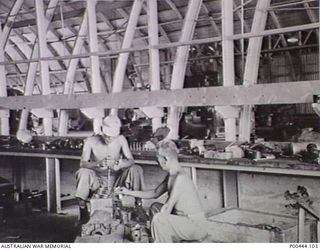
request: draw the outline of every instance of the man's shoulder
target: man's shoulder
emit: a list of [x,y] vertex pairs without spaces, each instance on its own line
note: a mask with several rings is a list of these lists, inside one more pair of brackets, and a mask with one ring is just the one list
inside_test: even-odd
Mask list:
[[87,138],[86,138],[85,142],[88,143],[94,143],[100,141],[101,141],[101,136],[99,135],[93,135],[95,136],[91,136]]
[[121,142],[127,142],[127,140],[125,136],[123,135],[119,135],[117,139]]
[[192,181],[190,177],[187,173],[183,172],[181,172],[177,175],[176,180],[176,181],[184,183],[187,183],[188,181]]

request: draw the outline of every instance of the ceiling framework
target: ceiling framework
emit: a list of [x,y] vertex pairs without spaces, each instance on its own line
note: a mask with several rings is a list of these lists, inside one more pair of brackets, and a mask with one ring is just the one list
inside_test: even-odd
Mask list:
[[[2,0],[0,4],[0,20],[2,20],[1,47],[4,51],[0,56],[0,71],[5,73],[1,75],[0,97],[6,97],[6,87],[21,89],[31,100],[37,95],[62,94],[70,96],[86,93],[123,92],[131,91],[127,73],[128,68],[134,68],[142,82],[150,83],[152,91],[159,91],[169,87],[167,83],[171,81],[170,88],[183,90],[184,74],[190,60],[215,60],[222,65],[224,78],[223,86],[234,85],[235,80],[230,78],[234,71],[230,69],[233,59],[235,64],[240,55],[243,65],[240,80],[244,79],[243,85],[248,86],[258,82],[255,67],[259,65],[260,56],[267,52],[269,56],[276,53],[284,53],[289,63],[298,62],[292,55],[294,51],[303,49],[317,52],[319,48],[319,2],[312,0],[297,1],[287,0],[271,0],[269,6],[256,7],[267,0],[232,0],[228,17],[223,16],[221,0],[198,0],[194,1],[182,0],[149,1],[141,0],[130,1],[74,0]],[[250,120],[252,107],[242,108],[240,123],[242,138],[247,139],[250,126],[245,120]],[[59,132],[62,136],[67,134],[67,110],[57,105],[49,108],[53,110],[59,109],[60,123]],[[189,59],[189,48],[213,45],[214,53],[210,55],[198,55]],[[174,132],[176,123],[178,107],[168,102],[166,106],[171,107],[168,122]],[[8,119],[8,113],[4,107],[0,113],[2,134],[8,134],[8,125],[4,125]],[[255,27],[255,17],[262,12],[266,21],[264,27]],[[20,128],[25,128],[28,110],[23,110],[21,119]],[[256,40],[260,40],[254,46],[257,57],[252,61],[251,43]],[[44,15],[38,15],[36,2],[42,2]],[[299,40],[298,44],[290,44],[287,39],[296,35]],[[194,16],[188,17],[191,4],[196,4]],[[235,121],[228,117],[228,128],[234,127]],[[291,81],[300,80],[292,69]],[[95,121],[95,131],[98,132],[101,121]],[[100,119],[105,112],[92,115]],[[229,136],[234,137],[234,129],[232,128]],[[233,32],[223,29],[232,26]],[[157,20],[152,18],[157,10]],[[48,116],[48,127],[52,127]],[[112,108],[126,108],[120,105]],[[159,118],[154,127],[159,126]],[[233,22],[229,21],[232,13]],[[230,60],[230,53],[235,57]],[[164,77],[161,72],[167,72]]]

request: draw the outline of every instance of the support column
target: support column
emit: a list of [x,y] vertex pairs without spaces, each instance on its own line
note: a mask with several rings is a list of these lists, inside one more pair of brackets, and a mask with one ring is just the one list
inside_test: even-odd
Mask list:
[[[149,23],[148,27],[149,43],[150,46],[155,46],[159,45],[159,40],[158,31],[159,33],[158,24],[158,13],[157,0],[149,0],[148,3],[149,12],[148,15]],[[160,62],[159,49],[154,49],[150,48],[149,51],[150,64],[149,71],[149,81],[151,84],[151,90],[160,90]],[[161,127],[161,117],[155,117],[157,118],[152,118],[152,127],[154,133],[157,129],[157,128]]]
[[239,117],[239,108],[234,106],[217,106],[216,105],[215,110],[220,113],[224,120],[225,124],[225,140],[228,141],[235,141],[236,139],[236,124],[235,120]]
[[[96,7],[97,1],[95,0],[87,0],[88,22],[89,37],[89,41],[90,53],[98,52],[98,43],[97,28]],[[91,80],[92,92],[95,93],[101,93],[102,91],[100,75],[100,67],[99,56],[92,55],[91,57],[90,55],[91,65]],[[98,113],[97,111],[97,117],[94,118],[93,123],[93,129],[95,133],[100,133],[101,131],[102,121],[102,117],[104,117],[104,111],[100,109]]]
[[298,236],[297,234],[298,241],[299,243],[303,243],[304,242],[305,228],[305,210],[301,207],[299,207],[298,212]]
[[[0,28],[0,62],[4,62],[5,57],[4,52],[5,54],[5,47],[7,43],[11,30],[17,14],[21,8],[23,4],[24,0],[16,0],[12,6],[12,7],[9,12],[3,28],[4,29]],[[0,131],[2,135],[9,135],[10,131],[9,124],[9,111],[7,110],[2,110],[0,114],[1,124]],[[3,64],[0,68],[0,96],[7,96],[5,67]]]
[[[77,67],[78,64],[80,60],[79,58],[74,58],[70,60],[70,61],[66,75],[66,78],[64,86],[63,94],[72,94],[73,90],[72,88]],[[84,14],[83,19],[81,25],[79,29],[78,35],[76,39],[72,53],[72,55],[75,55],[80,54],[82,48],[84,43],[84,37],[87,33],[88,29],[88,21],[87,10]],[[66,110],[61,110],[59,120],[59,136],[63,136],[67,135],[68,129],[68,118],[69,118],[68,114]]]
[[[55,177],[56,179],[55,168],[55,160],[52,158],[45,158],[46,170],[47,192],[47,208],[48,212],[57,212],[56,186]],[[36,10],[37,26],[38,30],[39,50],[40,58],[44,58],[48,56],[48,51],[46,37],[46,28],[45,24],[47,21],[44,14],[44,5],[43,0],[35,0]],[[42,95],[50,95],[50,84],[49,69],[49,65],[48,61],[42,60],[40,62],[40,72],[42,87]],[[44,122],[44,132],[46,136],[52,136],[52,118],[43,118]]]
[[[10,133],[9,120],[9,110],[1,109],[0,110],[0,134],[3,135],[9,135]],[[5,65],[0,65],[0,96],[3,97],[7,96],[7,83]],[[0,62],[4,62],[5,60],[5,56],[4,45],[2,44],[3,40],[4,39],[1,39],[0,50]],[[3,38],[2,28],[0,22],[0,37]]]
[[[243,86],[250,86],[257,83],[260,57],[261,49],[263,38],[262,36],[258,37],[254,37],[249,39],[249,43],[247,51]],[[270,0],[258,0],[255,10],[255,12],[252,24],[251,33],[259,33],[264,31],[267,19],[268,10],[267,10],[270,5]],[[250,136],[252,124],[253,118],[254,120],[254,115],[252,111],[253,107],[252,105],[243,106],[242,111],[240,117],[239,140],[244,141],[250,141]]]
[[[39,50],[40,58],[50,57],[49,56],[48,48],[47,46],[46,33],[46,28],[47,28],[45,24],[47,21],[44,14],[44,5],[43,0],[37,0],[35,1],[36,5],[37,25],[38,30]],[[44,60],[40,60],[40,74],[41,78],[42,94],[45,95],[50,95],[50,85],[49,66],[49,62]],[[48,136],[52,136],[52,119],[50,118],[44,118],[44,126],[45,134]]]
[[[174,62],[171,83],[171,89],[181,89],[183,88],[186,69],[188,56],[189,56],[189,50],[190,46],[181,46],[177,48],[176,58]],[[202,0],[194,0],[189,2],[187,12],[185,17],[183,26],[179,42],[187,42],[193,39],[194,31],[196,25],[196,21],[198,17],[202,3]],[[178,139],[179,135],[179,108],[171,106],[168,116],[167,124],[170,129],[170,133],[169,133],[168,137],[172,139]]]
[[[139,17],[144,0],[135,0],[132,7],[130,16],[128,22],[121,49],[126,49],[131,47],[135,32]],[[129,53],[123,53],[119,55],[113,82],[112,93],[121,92],[123,87],[124,80],[127,63],[128,63]],[[112,109],[111,113],[113,114],[117,114],[117,110],[116,109]]]
[[[233,15],[233,0],[225,0],[221,1],[222,7],[222,49],[223,73],[223,86],[234,86],[235,84],[234,54],[234,41],[230,37],[234,35],[233,20],[234,20]],[[225,141],[236,141],[236,118],[238,118],[238,114],[236,111],[233,115],[228,114],[235,108],[229,107],[222,107],[219,112],[223,115],[225,128]]]

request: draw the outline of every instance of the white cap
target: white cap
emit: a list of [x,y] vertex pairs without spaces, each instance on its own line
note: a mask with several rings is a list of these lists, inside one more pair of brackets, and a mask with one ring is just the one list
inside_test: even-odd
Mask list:
[[103,124],[103,133],[109,136],[116,136],[120,134],[121,122],[119,118],[115,115],[110,115],[105,118],[104,117]]

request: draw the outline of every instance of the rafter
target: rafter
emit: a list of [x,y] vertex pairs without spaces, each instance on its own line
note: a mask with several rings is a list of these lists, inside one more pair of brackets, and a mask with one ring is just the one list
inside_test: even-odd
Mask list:
[[[243,81],[243,86],[251,86],[257,84],[260,56],[262,45],[263,37],[256,37],[254,38],[250,38],[247,53],[245,69]],[[267,10],[270,5],[271,0],[258,0],[256,5],[251,32],[262,32],[265,28],[268,14]],[[251,124],[253,116],[252,106],[243,106],[242,111],[240,116],[239,131],[239,141],[250,141],[250,136],[252,124]]]
[[[316,23],[317,21],[316,15],[314,13],[310,8],[310,5],[308,1],[306,0],[305,0],[304,5],[304,6],[306,9],[307,14],[309,18],[312,23]],[[317,30],[315,31],[317,35],[318,40],[319,42],[319,29],[315,29]]]
[[[63,91],[63,94],[72,94],[73,92],[73,88],[75,75],[77,66],[80,60],[80,59],[76,58],[70,60]],[[80,26],[79,30],[74,46],[72,54],[78,54],[81,49],[84,43],[85,38],[84,37],[88,30],[87,12],[85,12],[82,22]],[[58,131],[60,136],[66,135],[68,131],[68,121],[69,117],[67,112],[66,110],[62,110],[60,111],[59,120],[59,126]]]
[[182,20],[183,18],[183,17],[179,10],[176,6],[172,0],[165,0],[165,1],[175,13],[178,18]]
[[[270,10],[269,13],[276,27],[277,28],[281,28],[281,25],[277,16],[274,11]],[[288,47],[288,45],[285,36],[282,34],[280,34],[281,42],[283,47]],[[288,60],[290,65],[292,66],[293,64],[292,58],[290,53],[288,50],[286,53],[286,56]],[[293,70],[291,66],[290,74],[293,81],[296,79],[296,75],[294,70]]]
[[[123,41],[122,46],[123,49],[129,48],[131,47],[135,31],[135,29],[138,23],[140,13],[142,8],[143,2],[143,0],[135,0],[132,7],[131,12]],[[112,92],[119,92],[122,90],[123,86],[126,68],[129,56],[129,53],[126,53],[119,55],[118,61],[115,72],[114,77]],[[120,7],[117,12],[125,13]]]
[[[177,49],[172,75],[170,87],[172,89],[179,89],[183,88],[184,82],[184,77],[187,65],[187,59],[189,55],[189,50],[190,46],[182,46],[177,48]],[[202,4],[202,0],[196,0],[192,1],[189,1],[187,12],[185,17],[184,22],[179,41],[181,42],[190,41],[193,37],[197,19],[199,15],[201,6]],[[171,106],[167,121],[167,125],[170,130],[170,134],[168,136],[172,139],[177,139],[179,136],[179,114],[178,107],[174,106]]]
[[221,34],[221,32],[213,17],[210,14],[210,12],[205,4],[206,3],[202,3],[202,8],[203,10],[209,18],[211,25],[213,29],[217,35],[218,36],[222,35]]
[[16,0],[10,9],[8,13],[7,19],[6,19],[1,36],[0,42],[0,46],[4,49],[6,45],[9,35],[15,20],[16,16],[20,9],[23,4],[24,0]]

